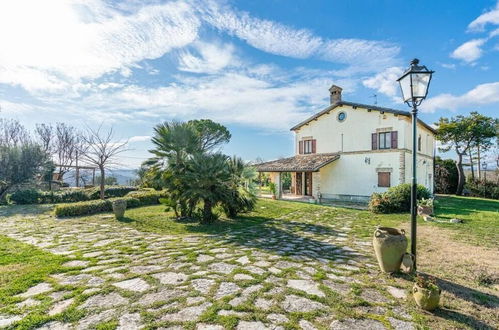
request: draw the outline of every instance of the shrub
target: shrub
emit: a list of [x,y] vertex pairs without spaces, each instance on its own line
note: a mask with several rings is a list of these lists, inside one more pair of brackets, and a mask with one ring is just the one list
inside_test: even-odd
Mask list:
[[86,201],[68,204],[60,204],[55,206],[55,215],[58,217],[78,216],[89,215],[104,212],[112,212],[112,201],[119,199],[125,200],[127,203],[127,209],[149,205],[159,204],[159,199],[167,195],[164,191],[137,191],[135,192],[131,192],[126,196],[122,198],[115,198],[103,200],[96,200]]
[[[380,194],[374,192],[369,203],[369,209],[375,213],[388,213],[405,212],[410,210],[411,184],[403,184],[389,188],[387,192]],[[427,188],[421,185],[417,185],[417,198],[418,200],[431,198],[431,194]]]
[[42,192],[39,191],[34,189],[28,189],[26,190],[20,190],[10,194],[8,198],[9,202],[12,202],[16,204],[36,204],[38,203],[42,196]]
[[499,185],[494,182],[482,180],[471,180],[467,182],[465,187],[469,190],[472,196],[495,199],[499,199]]
[[[123,197],[126,195],[130,192],[135,191],[139,188],[136,187],[126,186],[106,186],[104,192],[105,198],[119,197]],[[100,190],[98,187],[94,188],[89,189],[89,193],[90,199],[99,199],[100,197]]]

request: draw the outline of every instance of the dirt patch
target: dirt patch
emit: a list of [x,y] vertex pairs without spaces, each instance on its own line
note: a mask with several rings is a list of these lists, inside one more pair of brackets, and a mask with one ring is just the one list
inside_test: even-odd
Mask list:
[[[418,271],[426,273],[436,277],[439,285],[442,289],[442,307],[433,314],[428,314],[436,323],[444,326],[443,319],[450,320],[459,328],[464,326],[476,329],[493,329],[494,325],[499,324],[499,283],[497,277],[499,273],[499,259],[495,250],[479,246],[471,245],[452,239],[453,231],[427,225],[418,226]],[[409,234],[409,228],[406,229]]]

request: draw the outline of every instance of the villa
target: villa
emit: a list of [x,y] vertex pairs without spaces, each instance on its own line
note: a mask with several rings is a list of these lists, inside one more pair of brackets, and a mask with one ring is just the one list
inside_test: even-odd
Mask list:
[[[295,196],[308,196],[315,199],[367,202],[372,193],[386,191],[389,187],[404,183],[410,183],[412,170],[411,155],[412,141],[410,112],[381,107],[350,102],[342,100],[342,88],[334,85],[330,88],[330,105],[321,111],[291,128],[295,135],[295,156],[257,164],[258,172],[269,172],[277,187],[277,198],[283,198],[281,179],[282,172],[290,172],[292,179],[290,193]],[[433,174],[435,147],[435,130],[427,124],[419,120],[417,126],[418,135],[417,140],[418,160],[417,164],[418,182],[433,192]]]

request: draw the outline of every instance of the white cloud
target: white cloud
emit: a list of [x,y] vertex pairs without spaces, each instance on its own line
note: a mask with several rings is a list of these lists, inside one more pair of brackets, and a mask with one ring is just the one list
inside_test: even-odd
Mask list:
[[47,90],[51,91],[63,89],[67,83],[73,83],[83,78],[96,78],[108,73],[122,70],[125,75],[129,67],[140,60],[157,58],[175,48],[183,47],[196,39],[200,22],[190,7],[182,1],[165,3],[167,4],[146,6],[131,15],[126,15],[105,5],[99,1],[61,0],[41,1],[16,0],[0,2],[0,44],[2,48],[0,55],[0,78],[2,83],[18,84],[29,90]]
[[451,53],[451,57],[457,59],[461,60],[468,63],[472,63],[482,56],[483,52],[481,47],[488,39],[483,38],[479,39],[474,39],[464,43],[457,48]]
[[197,56],[190,51],[183,51],[179,57],[179,70],[188,72],[199,73],[215,73],[228,66],[233,66],[237,65],[239,61],[234,54],[235,48],[229,44],[208,43],[199,41],[195,43],[194,48],[199,55]]
[[483,31],[484,27],[488,24],[499,25],[499,2],[498,0],[496,7],[488,11],[481,15],[470,23],[468,27],[470,31]]
[[129,143],[138,142],[150,141],[151,140],[151,136],[134,136],[128,139],[128,141]]
[[402,74],[404,70],[400,67],[390,67],[384,71],[362,81],[364,86],[369,88],[374,89],[381,93],[393,98],[399,93],[399,85],[397,80]]
[[451,94],[442,94],[428,99],[422,104],[421,108],[423,112],[434,112],[439,109],[448,110],[454,110],[466,107],[472,107],[485,105],[499,103],[499,82],[489,83],[481,84],[464,94],[458,96]]
[[447,69],[452,69],[453,71],[456,67],[456,64],[452,63],[442,63],[441,66]]

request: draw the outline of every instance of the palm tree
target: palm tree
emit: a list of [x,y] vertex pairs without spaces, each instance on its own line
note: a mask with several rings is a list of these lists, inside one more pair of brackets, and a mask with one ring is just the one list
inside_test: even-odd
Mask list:
[[236,217],[239,212],[252,210],[256,203],[256,188],[253,182],[258,175],[253,167],[249,166],[240,158],[234,156],[227,161],[228,168],[231,176],[229,184],[229,195],[227,199],[222,202],[222,206],[226,215],[232,218]]
[[188,163],[187,170],[183,178],[187,184],[187,189],[184,191],[183,196],[192,200],[203,202],[202,221],[208,223],[213,222],[216,217],[212,211],[213,207],[222,202],[228,198],[230,189],[229,184],[231,177],[227,164],[227,157],[219,152],[214,154],[200,154],[194,155]]

